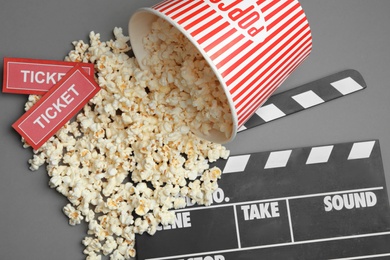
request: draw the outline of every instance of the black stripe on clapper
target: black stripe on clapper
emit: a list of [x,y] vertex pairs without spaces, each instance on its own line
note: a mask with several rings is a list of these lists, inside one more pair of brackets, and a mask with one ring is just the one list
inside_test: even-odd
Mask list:
[[303,110],[325,103],[334,99],[348,95],[364,89],[367,87],[362,75],[358,71],[349,69],[342,71],[320,79],[280,93],[271,96],[256,112],[238,131],[239,132],[255,127]]

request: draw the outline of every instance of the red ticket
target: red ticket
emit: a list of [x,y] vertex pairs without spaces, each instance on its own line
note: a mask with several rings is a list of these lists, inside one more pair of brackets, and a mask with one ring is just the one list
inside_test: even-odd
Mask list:
[[44,95],[52,87],[69,71],[77,64],[81,64],[82,68],[92,77],[94,74],[94,65],[91,63],[84,63],[61,61],[17,58],[9,58],[5,57],[4,62],[3,92],[7,93],[24,94],[29,94]]
[[82,68],[80,63],[72,69],[54,86],[32,107],[20,118],[11,126],[26,140],[26,142],[36,150],[40,147],[52,136],[84,106],[101,88],[96,83]]

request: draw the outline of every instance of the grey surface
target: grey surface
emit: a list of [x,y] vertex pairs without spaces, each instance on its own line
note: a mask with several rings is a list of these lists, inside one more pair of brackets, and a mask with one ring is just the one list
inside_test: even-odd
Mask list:
[[[345,69],[356,69],[363,75],[367,84],[367,89],[331,102],[241,133],[228,146],[233,154],[237,154],[372,139],[380,140],[388,187],[390,187],[390,137],[389,133],[390,119],[390,83],[388,82],[390,73],[390,0],[301,0],[311,26],[313,37],[313,52],[303,64],[282,86],[278,91],[286,90]],[[29,172],[27,161],[31,156],[31,151],[22,147],[19,137],[10,125],[22,115],[26,96],[0,93],[0,152],[0,259],[55,259],[60,260],[83,259],[81,240],[85,235],[87,227],[83,225],[72,227],[68,225],[66,216],[61,211],[67,200],[48,186],[48,176],[43,168],[36,172]],[[112,31],[115,26],[123,28],[126,33],[129,16],[140,6],[149,6],[160,1],[118,0],[105,1],[101,0],[64,1],[42,0],[31,1],[27,0],[8,1],[0,0],[0,57],[2,61],[3,56],[62,60],[72,47],[71,42],[78,39],[88,40],[88,34],[91,30],[101,33],[102,39],[107,40],[112,37]]]

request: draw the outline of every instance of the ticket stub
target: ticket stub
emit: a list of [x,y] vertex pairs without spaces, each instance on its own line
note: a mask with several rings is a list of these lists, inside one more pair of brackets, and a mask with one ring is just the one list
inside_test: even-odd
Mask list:
[[54,86],[31,108],[11,126],[21,134],[28,144],[32,146],[35,150],[39,148],[69,120],[101,89],[97,84],[83,69],[79,63],[72,69]]
[[3,92],[7,93],[22,94],[30,94],[43,95],[48,92],[50,88],[54,86],[68,72],[77,64],[81,64],[81,67],[85,70],[88,75],[93,76],[94,74],[94,65],[91,63],[84,63],[61,61],[33,59],[19,58],[12,58],[6,57],[4,60],[4,69]]

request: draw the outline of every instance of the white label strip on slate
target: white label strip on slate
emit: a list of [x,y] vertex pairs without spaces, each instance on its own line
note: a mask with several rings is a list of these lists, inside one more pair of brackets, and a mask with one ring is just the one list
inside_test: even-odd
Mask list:
[[[252,251],[258,249],[269,249],[276,248],[275,250],[279,250],[277,248],[280,247],[295,245],[302,245],[307,244],[324,242],[333,241],[340,241],[340,244],[343,240],[354,239],[360,239],[364,238],[385,236],[390,235],[390,232],[378,232],[380,233],[360,234],[360,235],[336,237],[328,239],[319,239],[307,241],[291,242],[276,244],[258,246],[254,246],[249,248],[242,248],[239,250],[235,249],[217,250],[206,253],[211,254],[220,254],[229,253],[237,251],[242,251],[240,252],[248,251]],[[390,253],[385,253],[381,254],[377,254],[360,256],[340,258],[334,258],[328,260],[359,260],[363,259],[365,260],[373,258],[377,258],[381,257],[390,256]],[[201,260],[206,259],[215,260],[207,256],[204,258],[200,257],[192,258],[191,257],[198,254],[187,254],[175,256],[176,259],[181,260],[183,259],[183,257],[189,260]],[[172,260],[172,257],[164,257],[152,258],[144,259],[147,260]],[[205,256],[205,253],[201,254]],[[226,258],[220,258],[221,260]]]
[[239,132],[285,117],[294,113],[308,109],[312,107],[320,105],[337,98],[351,94],[366,88],[366,84],[360,73],[355,70],[345,70],[320,79],[300,86],[272,96],[268,99],[244,125],[239,128],[238,132]]
[[385,253],[383,254],[366,255],[362,256],[352,257],[343,258],[331,259],[329,260],[361,260],[361,259],[365,260],[375,258],[382,258],[388,256],[390,257],[390,253]]

